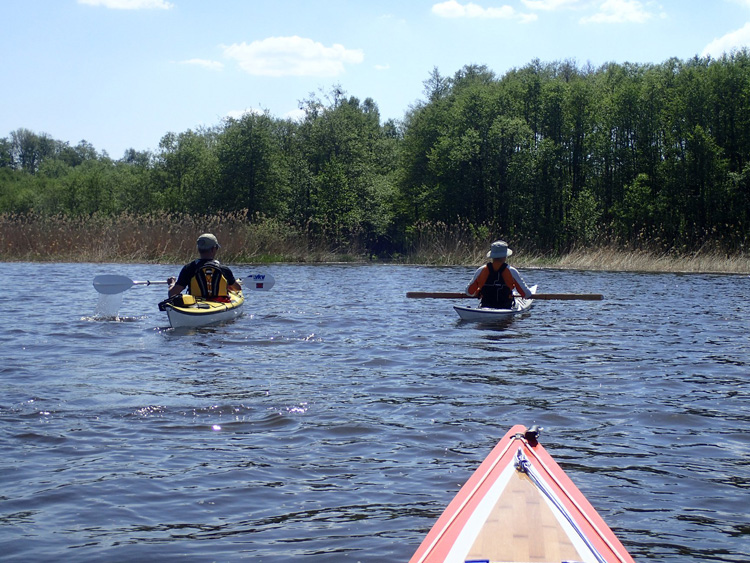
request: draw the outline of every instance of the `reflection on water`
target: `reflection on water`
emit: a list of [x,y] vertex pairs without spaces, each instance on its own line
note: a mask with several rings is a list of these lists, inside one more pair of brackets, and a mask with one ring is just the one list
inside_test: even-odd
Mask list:
[[[511,425],[538,424],[545,429],[540,439],[639,561],[750,561],[746,491],[750,484],[747,373],[750,326],[750,283],[746,277],[651,275],[530,270],[523,275],[543,292],[604,293],[602,302],[539,302],[530,313],[493,325],[460,322],[449,301],[405,300],[406,291],[457,291],[469,280],[474,269],[351,265],[311,266],[267,266],[277,281],[272,291],[249,294],[244,316],[224,326],[173,331],[157,306],[164,289],[146,287],[101,299],[90,286],[41,297],[38,309],[9,298],[0,309],[6,357],[0,366],[4,396],[0,405],[0,537],[7,560],[56,561],[74,552],[78,560],[189,559],[194,560],[281,559],[406,561],[458,488]],[[10,284],[44,276],[66,279],[102,269],[94,265],[6,264]],[[154,265],[113,265],[110,271],[140,279],[165,279],[173,268]],[[736,295],[737,299],[716,309],[706,304],[705,295]]]

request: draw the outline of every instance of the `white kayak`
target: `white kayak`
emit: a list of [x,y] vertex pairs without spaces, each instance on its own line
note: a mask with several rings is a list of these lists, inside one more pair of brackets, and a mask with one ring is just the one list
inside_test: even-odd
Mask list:
[[[529,310],[533,304],[534,299],[525,299],[516,295],[513,307],[509,309],[500,309],[477,307],[460,306],[456,305],[454,309],[462,320],[467,321],[478,321],[489,322],[506,319],[525,312]],[[537,284],[530,288],[533,295],[537,290]]]

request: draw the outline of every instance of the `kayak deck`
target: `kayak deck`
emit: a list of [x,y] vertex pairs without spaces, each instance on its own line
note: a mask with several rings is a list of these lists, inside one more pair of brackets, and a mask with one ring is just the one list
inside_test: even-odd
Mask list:
[[484,558],[490,561],[577,561],[583,559],[550,508],[544,503],[532,481],[526,476],[516,471],[511,476],[505,488],[488,516],[487,521],[473,543],[466,557],[470,559]]
[[511,563],[576,561],[598,563],[606,562],[633,563],[632,559],[615,535],[564,472],[537,441],[535,433],[528,433],[525,427],[517,425],[510,430],[465,484],[434,525],[412,558],[410,563],[482,561]]
[[241,291],[237,292],[229,291],[230,302],[213,301],[197,298],[195,304],[180,306],[170,303],[165,303],[164,308],[172,328],[193,327],[203,327],[231,320],[242,314],[242,307],[244,303],[244,297]]

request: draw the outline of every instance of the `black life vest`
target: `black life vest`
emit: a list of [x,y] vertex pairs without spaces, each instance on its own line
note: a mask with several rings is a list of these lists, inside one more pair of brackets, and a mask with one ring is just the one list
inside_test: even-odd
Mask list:
[[488,263],[486,267],[488,268],[489,274],[484,286],[480,289],[481,297],[480,307],[500,309],[511,309],[514,303],[514,297],[511,288],[506,285],[502,275],[507,268],[507,264],[503,263],[497,272],[492,268],[492,263]]
[[218,262],[211,260],[199,266],[190,281],[189,290],[190,295],[207,299],[225,298],[228,297],[228,283]]

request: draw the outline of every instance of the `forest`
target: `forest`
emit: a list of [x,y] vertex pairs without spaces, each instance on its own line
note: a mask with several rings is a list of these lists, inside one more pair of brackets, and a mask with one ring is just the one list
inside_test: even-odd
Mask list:
[[278,119],[266,112],[225,119],[215,126],[165,134],[154,152],[129,149],[117,160],[83,140],[76,145],[22,128],[0,139],[0,221],[6,231],[20,225],[66,221],[91,222],[139,218],[147,221],[230,216],[251,228],[292,234],[307,245],[387,259],[408,253],[424,237],[445,233],[483,245],[498,237],[550,256],[600,246],[683,255],[705,248],[728,255],[746,254],[750,235],[750,53],[745,49],[720,58],[671,59],[659,64],[606,64],[598,68],[567,61],[544,63],[537,60],[499,76],[484,66],[466,65],[449,78],[433,68],[424,81],[424,97],[405,111],[403,120],[382,122],[376,101],[349,96],[340,86],[300,101],[303,120]]

